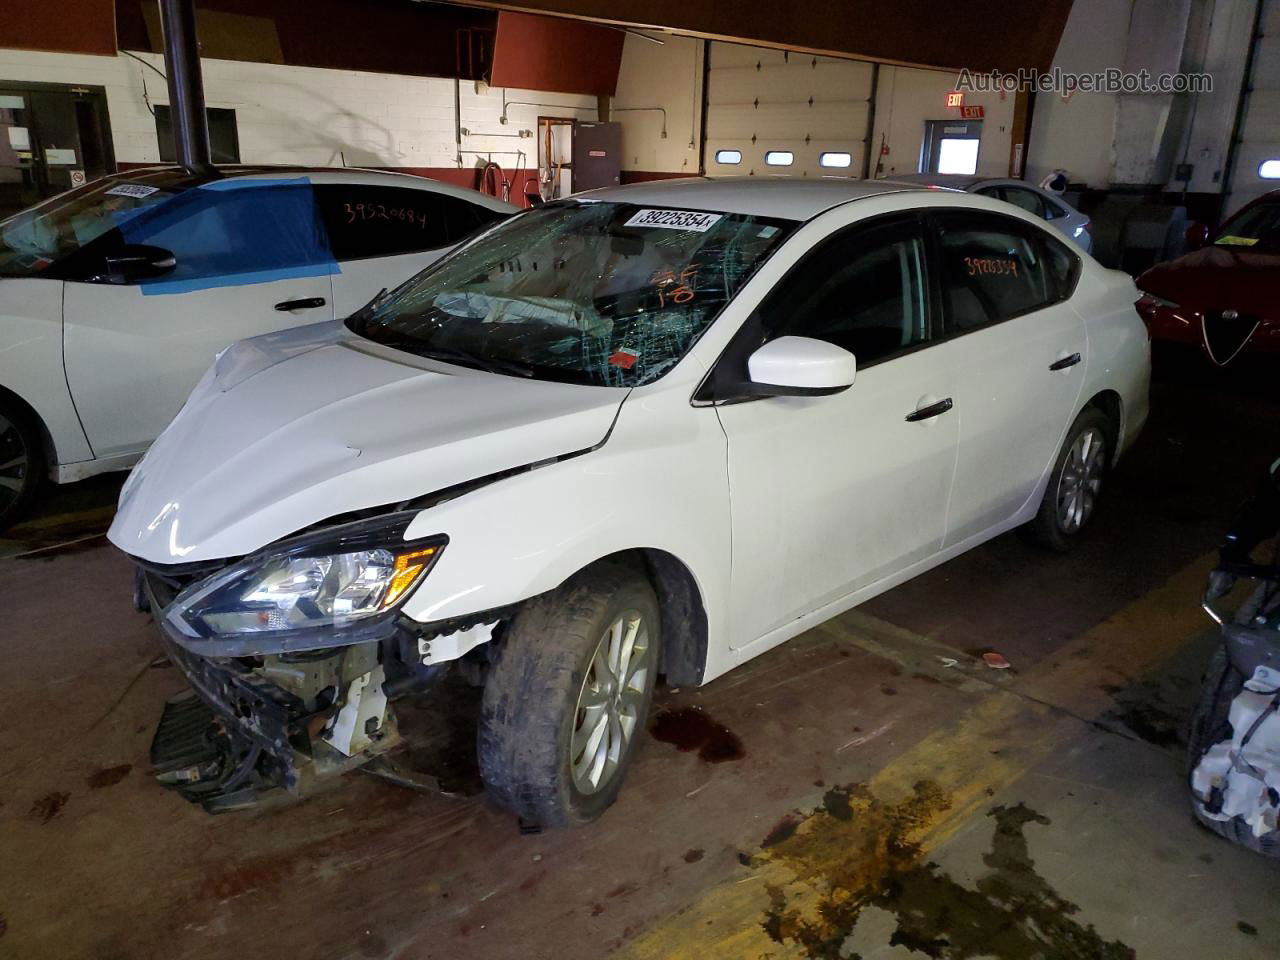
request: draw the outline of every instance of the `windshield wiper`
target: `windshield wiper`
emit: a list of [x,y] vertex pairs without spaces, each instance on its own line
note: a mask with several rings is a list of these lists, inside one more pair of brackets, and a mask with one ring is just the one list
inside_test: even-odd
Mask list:
[[419,346],[407,347],[422,357],[449,362],[454,362],[479,368],[495,374],[508,374],[528,378],[534,377],[534,370],[530,367],[515,361],[486,357],[451,347]]

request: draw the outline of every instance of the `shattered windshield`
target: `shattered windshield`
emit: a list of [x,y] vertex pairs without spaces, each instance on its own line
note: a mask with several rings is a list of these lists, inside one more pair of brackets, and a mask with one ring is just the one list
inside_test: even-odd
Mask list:
[[720,311],[795,224],[791,221],[702,211],[663,209],[594,201],[557,204],[528,212],[497,228],[348,320],[349,328],[368,339],[421,355],[509,374],[604,386],[635,386],[655,381],[680,360]]
[[58,196],[0,221],[0,276],[37,276],[49,267],[112,229],[139,210],[156,206],[174,197],[176,191],[151,184],[103,179]]
[[1242,211],[1224,225],[1214,240],[1214,245],[1248,247],[1255,252],[1272,253],[1280,252],[1280,203],[1263,203]]

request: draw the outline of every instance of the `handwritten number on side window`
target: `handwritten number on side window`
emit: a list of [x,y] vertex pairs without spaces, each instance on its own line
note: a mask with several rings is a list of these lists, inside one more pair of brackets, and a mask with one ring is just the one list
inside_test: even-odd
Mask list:
[[388,208],[383,204],[347,203],[343,204],[348,224],[378,220],[397,220],[411,225],[416,223],[421,229],[426,230],[428,219],[426,213],[407,208]]
[[1019,276],[1017,259],[1011,258],[999,258],[965,257],[964,261],[969,276],[983,275],[1006,276],[1011,276],[1015,278]]

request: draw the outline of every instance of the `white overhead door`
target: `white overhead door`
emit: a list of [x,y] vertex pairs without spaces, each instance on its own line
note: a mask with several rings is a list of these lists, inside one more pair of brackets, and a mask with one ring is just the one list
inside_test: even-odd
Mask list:
[[[1280,188],[1280,0],[1261,0],[1262,6],[1259,23],[1259,35],[1255,41],[1251,74],[1246,80],[1249,87],[1231,174],[1230,193],[1224,205],[1223,215],[1231,213],[1266,192]],[[1264,169],[1263,164],[1269,160],[1278,161]]]
[[839,175],[862,177],[875,75],[874,64],[713,41],[709,51],[704,168],[709,176],[742,174],[808,176]]

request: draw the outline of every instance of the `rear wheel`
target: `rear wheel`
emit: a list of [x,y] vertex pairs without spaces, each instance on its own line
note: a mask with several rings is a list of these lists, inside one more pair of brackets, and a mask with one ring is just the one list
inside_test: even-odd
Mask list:
[[1104,412],[1090,407],[1082,412],[1072,425],[1056,461],[1038,513],[1028,526],[1028,533],[1041,544],[1060,553],[1069,550],[1092,517],[1100,495],[1110,456],[1112,438],[1115,434],[1114,426]]
[[0,531],[20,518],[35,498],[44,476],[45,460],[39,429],[26,410],[11,401],[0,400]]
[[546,826],[590,822],[614,802],[646,723],[656,680],[660,642],[659,608],[652,588],[644,576],[620,564],[604,564],[584,570],[555,591],[524,604],[498,647],[485,685],[478,742],[479,767],[489,793],[497,802],[529,822]]

